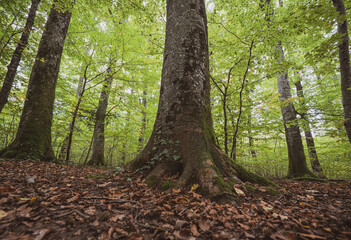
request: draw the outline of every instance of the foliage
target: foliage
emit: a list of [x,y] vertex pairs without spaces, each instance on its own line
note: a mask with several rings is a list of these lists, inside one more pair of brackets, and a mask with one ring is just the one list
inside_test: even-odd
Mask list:
[[[264,9],[261,0],[239,1],[207,0],[210,56],[210,72],[212,79],[212,114],[218,144],[223,148],[226,140],[230,154],[234,151],[238,162],[259,174],[271,177],[283,177],[287,171],[288,158],[276,84],[276,74],[278,66],[274,47],[278,40],[282,41],[287,60],[283,67],[288,71],[292,90],[300,72],[302,78],[309,121],[315,138],[317,153],[324,171],[328,177],[351,179],[350,161],[351,157],[350,147],[343,128],[343,123],[337,49],[340,37],[336,30],[337,13],[329,0],[297,1],[285,0],[280,8],[277,1],[271,1],[271,9]],[[165,1],[136,0],[132,1],[116,0],[88,1],[76,1],[62,60],[56,94],[52,136],[54,150],[58,156],[68,131],[74,109],[77,103],[81,78],[85,78],[87,82],[74,131],[71,158],[73,162],[82,164],[89,158],[96,109],[108,66],[114,72],[105,125],[105,157],[109,166],[123,165],[135,157],[150,135],[156,115],[162,64],[165,29]],[[38,11],[34,29],[22,59],[8,103],[0,116],[0,148],[7,146],[14,138],[25,98],[28,81],[47,14],[51,6],[51,1],[43,1]],[[24,25],[30,1],[0,1],[0,84],[6,74],[7,66]],[[301,107],[299,99],[294,91],[292,100],[298,113]],[[350,2],[345,1],[348,18],[351,14]],[[227,89],[225,110],[223,104],[224,96],[220,89]],[[63,1],[63,6],[69,6],[70,1]],[[270,16],[270,27],[267,26],[267,16]],[[142,123],[146,113],[146,128]],[[299,118],[299,126],[305,123]],[[146,107],[142,102],[146,98]]]

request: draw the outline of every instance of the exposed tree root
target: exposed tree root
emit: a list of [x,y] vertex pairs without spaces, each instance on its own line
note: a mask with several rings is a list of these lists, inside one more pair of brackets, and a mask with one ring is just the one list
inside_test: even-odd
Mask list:
[[274,183],[245,169],[241,166],[235,163],[214,144],[212,140],[208,140],[201,134],[196,134],[192,133],[190,138],[178,140],[168,138],[168,140],[175,144],[156,144],[160,141],[155,141],[154,134],[150,139],[149,143],[141,153],[129,166],[132,170],[143,171],[146,180],[149,185],[160,185],[164,176],[179,176],[174,186],[182,188],[191,188],[194,184],[198,184],[198,192],[212,200],[222,203],[230,201],[236,201],[238,200],[235,194],[232,190],[234,184],[246,182],[257,183],[263,185],[271,185],[277,187]]

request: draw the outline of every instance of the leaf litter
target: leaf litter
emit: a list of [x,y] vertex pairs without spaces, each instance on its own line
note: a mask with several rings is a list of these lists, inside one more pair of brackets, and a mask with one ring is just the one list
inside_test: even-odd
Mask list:
[[196,186],[187,191],[176,189],[165,192],[147,187],[140,175],[125,171],[115,171],[89,167],[61,165],[32,161],[18,161],[9,159],[0,161],[0,239],[126,239],[131,240],[172,239],[263,239],[286,240],[309,239],[351,239],[351,183],[346,181],[342,182],[307,182],[288,180],[276,180],[277,184],[284,187],[273,193],[269,188],[256,185],[234,185],[232,191],[237,193],[241,203],[220,205],[207,199],[196,193]]

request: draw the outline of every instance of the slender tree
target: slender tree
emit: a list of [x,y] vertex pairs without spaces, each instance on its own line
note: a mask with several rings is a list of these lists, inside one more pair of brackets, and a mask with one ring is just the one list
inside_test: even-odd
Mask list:
[[306,144],[307,144],[308,152],[313,173],[322,178],[325,178],[323,171],[318,158],[317,152],[315,147],[314,140],[311,129],[307,113],[307,109],[305,101],[303,89],[301,81],[301,77],[299,77],[298,81],[295,82],[296,92],[297,90],[297,95],[300,99],[300,115],[303,121],[302,128],[304,130],[305,134]]
[[107,73],[107,77],[104,82],[99,101],[98,106],[96,111],[93,138],[93,147],[92,156],[87,165],[103,166],[105,165],[104,154],[104,150],[105,138],[104,134],[105,124],[105,120],[106,112],[108,104],[109,93],[113,78],[110,74],[111,70],[112,69],[108,68]]
[[347,21],[346,11],[343,0],[332,0],[335,7],[339,14],[339,17],[337,22],[338,28],[338,32],[341,36],[341,41],[339,45],[339,57],[340,65],[341,83],[342,101],[344,112],[344,124],[348,138],[351,144],[351,69],[349,47],[349,39]]
[[[307,166],[306,159],[305,155],[299,127],[297,123],[296,113],[293,102],[291,100],[292,97],[289,83],[288,72],[283,69],[278,72],[277,82],[279,95],[279,100],[281,104],[281,110],[284,123],[285,133],[288,151],[289,164],[288,177],[296,177],[308,175],[314,176],[310,171]],[[280,40],[276,46],[277,50],[280,56],[279,64],[282,64],[285,58],[282,46]]]
[[10,93],[19,64],[21,60],[22,53],[26,47],[28,43],[29,38],[34,22],[36,14],[37,9],[40,2],[40,0],[32,0],[27,19],[25,27],[24,27],[22,35],[12,56],[10,63],[7,68],[8,68],[5,78],[3,82],[3,85],[0,91],[0,114],[8,100]]
[[146,146],[136,159],[130,163],[130,167],[135,170],[145,170],[147,183],[161,180],[164,175],[175,175],[179,176],[177,183],[178,187],[186,187],[195,184],[199,185],[199,190],[202,194],[215,200],[228,200],[227,197],[233,194],[223,194],[232,188],[223,180],[240,182],[244,180],[260,181],[269,184],[268,180],[247,171],[235,163],[216,146],[211,113],[209,71],[208,41],[206,13],[204,0],[167,0],[167,12],[166,35],[160,94],[158,111],[152,134]]
[[140,133],[138,141],[139,143],[139,150],[143,150],[142,149],[144,145],[144,137],[146,128],[147,118],[146,107],[147,109],[147,93],[144,89],[143,94],[144,95],[141,101],[142,105],[142,111],[141,109],[142,119]]
[[64,44],[70,21],[71,13],[67,10],[57,9],[56,5],[62,1],[58,0],[54,2],[48,17],[38,50],[35,63],[32,69],[27,92],[26,99],[22,113],[15,140],[6,148],[0,151],[0,156],[5,157],[23,159],[31,158],[49,161],[55,158],[51,143],[51,129],[56,86]]

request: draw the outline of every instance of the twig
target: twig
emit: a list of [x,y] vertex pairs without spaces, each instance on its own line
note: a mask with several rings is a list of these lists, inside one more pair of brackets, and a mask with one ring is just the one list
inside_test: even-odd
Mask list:
[[106,200],[110,202],[117,203],[128,203],[126,202],[137,204],[137,202],[131,200],[115,199],[108,198],[104,197],[98,197],[92,196],[94,197],[82,197],[82,199],[93,200],[93,199],[102,200]]
[[55,218],[59,218],[64,217],[70,215],[75,212],[76,214],[85,219],[87,219],[90,217],[86,215],[75,209],[70,211],[69,211],[65,213],[55,216]]

